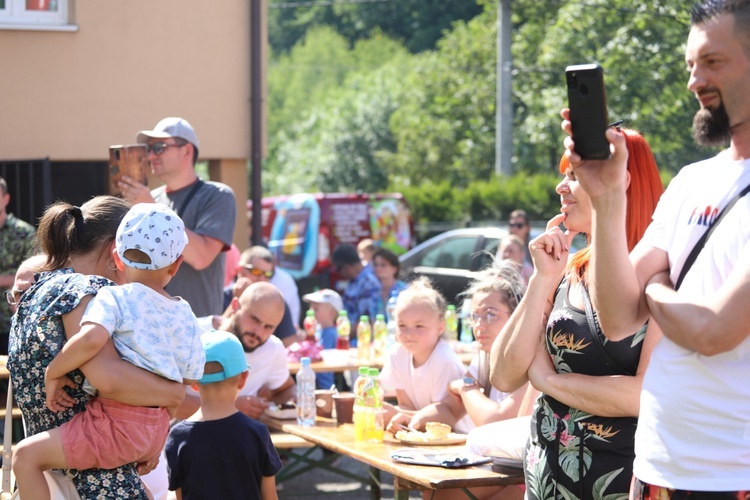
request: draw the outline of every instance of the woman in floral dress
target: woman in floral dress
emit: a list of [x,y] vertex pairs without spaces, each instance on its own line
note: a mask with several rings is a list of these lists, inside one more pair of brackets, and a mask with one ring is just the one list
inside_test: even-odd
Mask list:
[[[102,196],[91,200],[79,208],[65,203],[58,203],[48,209],[40,221],[37,238],[47,261],[43,272],[36,275],[36,281],[22,296],[11,328],[8,364],[15,398],[24,416],[27,437],[61,425],[83,409],[91,396],[82,390],[84,374],[94,387],[115,391],[117,400],[132,405],[176,407],[184,395],[184,388],[179,384],[167,381],[120,359],[111,342],[91,361],[69,375],[71,382],[65,390],[58,391],[54,398],[58,412],[49,411],[45,403],[45,369],[70,336],[76,333],[86,304],[101,287],[124,282],[124,275],[115,270],[111,260],[117,226],[131,205],[116,197]],[[130,464],[111,470],[96,469],[83,471],[72,471],[77,490],[83,499],[147,498],[135,464]],[[157,464],[140,464],[141,473],[151,469]]]
[[[661,333],[654,327],[644,328],[620,342],[606,341],[592,308],[590,317],[586,314],[587,270],[591,255],[589,247],[568,258],[570,243],[577,231],[591,235],[592,215],[590,199],[578,182],[565,157],[559,166],[563,177],[556,190],[561,198],[561,213],[549,221],[546,232],[530,243],[535,269],[524,298],[492,346],[491,377],[494,387],[510,392],[528,380],[542,393],[535,405],[525,459],[526,494],[528,499],[627,499],[631,477],[641,382],[652,350]],[[627,193],[627,238],[631,249],[643,235],[663,189],[650,147],[637,132],[623,129],[629,150],[628,171],[630,184]],[[565,224],[566,233],[559,228],[560,222]]]

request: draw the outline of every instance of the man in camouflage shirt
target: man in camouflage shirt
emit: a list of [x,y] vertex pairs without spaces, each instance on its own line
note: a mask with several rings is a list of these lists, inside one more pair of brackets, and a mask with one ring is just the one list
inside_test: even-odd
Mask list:
[[[16,270],[29,254],[34,244],[35,228],[26,222],[17,218],[12,214],[5,211],[10,199],[7,182],[0,176],[0,287],[4,296],[13,286]],[[8,349],[8,338],[12,313],[10,304],[5,295],[0,302],[0,354],[7,355]],[[11,294],[8,299],[16,302],[19,298]]]

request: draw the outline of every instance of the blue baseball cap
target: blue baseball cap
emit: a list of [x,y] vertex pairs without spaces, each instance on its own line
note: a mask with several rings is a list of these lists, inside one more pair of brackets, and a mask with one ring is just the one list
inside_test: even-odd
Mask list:
[[221,364],[223,371],[209,374],[204,374],[199,383],[204,384],[219,382],[243,373],[250,368],[246,361],[244,350],[241,343],[236,335],[225,331],[213,330],[201,335],[201,341],[205,352],[206,362],[215,362]]

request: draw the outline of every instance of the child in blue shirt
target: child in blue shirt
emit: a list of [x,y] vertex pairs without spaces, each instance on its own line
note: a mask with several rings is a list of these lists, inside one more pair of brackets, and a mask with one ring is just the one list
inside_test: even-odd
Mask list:
[[234,334],[222,331],[210,331],[201,336],[206,358],[204,376],[193,386],[201,395],[201,409],[188,419],[177,424],[170,430],[165,449],[169,479],[169,489],[179,492],[178,497],[186,500],[195,499],[217,498],[226,500],[258,498],[264,500],[277,499],[275,476],[281,468],[281,463],[266,426],[238,411],[235,402],[238,392],[246,383],[249,372],[242,344]]
[[[335,323],[339,313],[343,308],[343,302],[341,296],[336,292],[330,289],[323,289],[303,296],[303,300],[310,304],[310,308],[315,312],[315,318],[320,328],[320,336],[317,343],[325,349],[335,349],[337,342],[337,331]],[[316,373],[316,389],[330,389],[334,382],[334,375],[331,371],[330,372]]]

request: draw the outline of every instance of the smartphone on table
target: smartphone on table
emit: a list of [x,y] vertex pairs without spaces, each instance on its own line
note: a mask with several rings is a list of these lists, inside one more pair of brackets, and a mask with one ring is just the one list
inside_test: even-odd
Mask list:
[[148,177],[150,170],[147,153],[147,146],[144,144],[135,144],[131,145],[116,145],[110,146],[109,151],[110,160],[109,165],[109,192],[112,196],[121,194],[117,185],[123,175],[130,177],[145,185],[148,185]]
[[575,152],[583,159],[607,159],[610,155],[610,146],[605,135],[608,124],[608,116],[602,67],[597,64],[570,65],[566,69],[566,79],[570,119],[572,126],[572,138],[575,144]]

